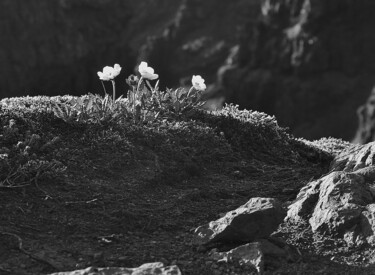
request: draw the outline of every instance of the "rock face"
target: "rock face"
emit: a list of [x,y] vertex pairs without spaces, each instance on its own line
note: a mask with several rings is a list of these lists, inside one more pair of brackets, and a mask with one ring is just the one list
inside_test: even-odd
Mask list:
[[198,227],[195,231],[196,237],[194,243],[206,245],[212,243],[244,243],[253,241],[257,239],[267,237],[276,230],[278,226],[283,220],[286,214],[286,213],[280,202],[275,199],[257,197],[251,199],[245,204],[233,211],[231,211],[221,218],[208,224]]
[[122,275],[177,275],[181,275],[181,272],[177,266],[170,266],[164,267],[163,263],[157,262],[155,263],[150,263],[144,264],[137,268],[110,267],[102,268],[95,268],[91,267],[84,269],[67,272],[63,272],[53,273],[49,275],[115,275],[113,274]]
[[260,17],[256,25],[251,20],[242,33],[239,48],[220,72],[218,93],[224,94],[227,101],[240,104],[242,108],[257,109],[276,116],[280,124],[290,127],[294,133],[310,139],[326,136],[340,137],[350,140],[355,132],[357,121],[355,115],[356,108],[365,100],[368,92],[375,82],[375,55],[373,49],[375,45],[375,33],[371,30],[375,23],[375,4],[372,0],[356,1],[294,0],[290,1],[262,0]]
[[354,140],[353,138],[353,143],[362,144],[369,143],[367,142],[375,141],[375,87],[373,87],[372,91],[365,104],[361,105],[357,110],[358,122],[358,126],[356,134]]
[[318,232],[330,235],[343,237],[349,245],[360,245],[366,242],[371,245],[375,245],[375,218],[374,214],[375,206],[375,191],[374,187],[375,173],[374,159],[375,153],[375,143],[370,143],[363,146],[356,145],[344,150],[341,154],[337,156],[331,165],[331,173],[318,180],[310,183],[300,191],[295,202],[289,206],[289,208],[286,220],[294,223],[298,223],[302,220],[308,220],[313,232]]

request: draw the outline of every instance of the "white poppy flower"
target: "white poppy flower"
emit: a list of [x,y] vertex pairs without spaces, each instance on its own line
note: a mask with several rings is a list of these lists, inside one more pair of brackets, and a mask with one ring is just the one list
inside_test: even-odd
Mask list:
[[114,72],[114,77],[118,76],[120,73],[122,68],[121,68],[119,64],[115,64],[113,68]]
[[119,64],[115,64],[114,67],[107,66],[103,68],[103,71],[97,73],[100,79],[105,81],[112,80],[117,76],[118,76],[121,70],[121,68]]
[[204,91],[206,89],[205,80],[199,75],[193,75],[192,80],[192,84],[195,89],[200,91]]
[[159,77],[157,73],[156,75],[154,72],[154,69],[152,67],[148,67],[148,64],[145,62],[141,62],[138,69],[139,72],[144,79],[153,80],[157,79]]

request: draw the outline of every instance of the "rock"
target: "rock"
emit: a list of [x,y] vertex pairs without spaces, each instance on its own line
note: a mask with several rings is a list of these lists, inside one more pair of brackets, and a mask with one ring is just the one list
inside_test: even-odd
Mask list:
[[113,267],[109,267],[99,268],[89,267],[85,269],[78,270],[65,272],[60,272],[49,274],[52,275],[115,275],[113,274],[120,275],[177,275],[181,275],[182,273],[176,265],[164,267],[163,263],[159,262],[154,263],[150,263],[144,264],[139,267],[135,268]]
[[331,233],[342,233],[349,229],[359,221],[359,218],[362,211],[367,204],[372,202],[372,195],[368,187],[365,183],[364,178],[358,175],[341,172],[333,172],[325,178],[320,186],[320,195],[311,218],[309,221],[313,231],[327,231]]
[[369,244],[375,246],[375,204],[370,204],[365,207],[365,208],[363,212],[361,213],[360,226],[363,236],[364,236]]
[[329,174],[316,181],[310,182],[308,185],[301,189],[295,201],[289,205],[286,220],[295,223],[304,220],[309,222],[313,231],[343,237],[349,246],[360,246],[366,243],[375,246],[375,164],[375,142],[364,145],[353,145],[345,149],[332,160]]
[[355,145],[348,147],[350,148],[345,149],[332,161],[330,169],[332,171],[339,171],[354,172],[358,170],[367,167],[370,169],[365,170],[361,170],[362,172],[358,171],[358,172],[371,178],[373,177],[373,172],[371,172],[375,163],[375,142],[372,142],[365,145]]
[[[261,5],[261,13],[256,22],[251,17],[245,26],[241,29],[239,47],[236,55],[231,57],[229,62],[220,68],[217,80],[217,94],[226,97],[225,101],[240,104],[241,108],[256,109],[276,116],[280,124],[290,127],[294,134],[309,139],[315,139],[325,136],[334,136],[349,140],[353,138],[357,125],[356,110],[358,106],[362,105],[375,81],[375,55],[372,50],[375,46],[375,34],[370,26],[375,26],[375,6],[371,0],[358,1],[352,0],[347,1],[333,0],[328,2],[324,0],[294,0],[290,1],[276,0],[262,0]],[[361,42],[366,36],[366,43]],[[367,45],[362,48],[357,45]]]
[[235,248],[227,252],[215,252],[211,253],[211,258],[219,262],[237,262],[241,265],[248,265],[252,266],[256,269],[258,273],[262,273],[264,269],[264,256],[263,252],[261,248],[261,242],[252,242],[254,243],[249,243]]
[[306,186],[301,189],[294,203],[288,207],[287,217],[284,219],[291,221],[295,223],[305,220],[312,212],[319,198],[321,180],[317,180],[310,183]]
[[355,225],[359,223],[362,212],[367,204],[371,203],[373,199],[369,186],[365,182],[365,178],[355,173],[337,172],[333,172],[317,181],[310,183],[307,187],[303,188],[297,198],[296,202],[290,205],[286,219],[295,222],[300,220],[309,218],[309,222],[313,231],[317,231],[330,234],[343,234],[349,230]]
[[286,212],[278,200],[270,198],[263,198],[257,197],[251,199],[245,204],[234,210],[227,213],[221,218],[199,227],[195,231],[194,244],[205,245],[212,243],[243,242],[250,242],[256,239],[268,237],[271,233],[275,231],[286,215]]
[[253,266],[261,275],[266,267],[279,267],[282,263],[289,262],[297,262],[300,258],[300,253],[294,248],[288,245],[281,240],[274,238],[269,239],[261,239],[255,242],[245,244],[235,248],[227,252],[219,252],[215,251],[211,254],[211,258],[217,261],[232,262],[237,262],[241,265],[246,265]]
[[373,87],[370,95],[367,100],[365,104],[364,104],[357,108],[358,126],[356,134],[353,140],[353,143],[362,144],[368,143],[374,141],[375,141],[375,87]]

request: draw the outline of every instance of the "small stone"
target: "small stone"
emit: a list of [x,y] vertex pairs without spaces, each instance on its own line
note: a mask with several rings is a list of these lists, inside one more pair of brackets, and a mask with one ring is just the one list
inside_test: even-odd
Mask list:
[[256,197],[251,199],[245,204],[234,210],[229,212],[221,218],[199,227],[195,231],[194,243],[198,245],[205,245],[216,242],[250,242],[256,239],[267,237],[273,232],[275,231],[286,215],[286,212],[281,204],[278,200],[271,198],[266,198]]

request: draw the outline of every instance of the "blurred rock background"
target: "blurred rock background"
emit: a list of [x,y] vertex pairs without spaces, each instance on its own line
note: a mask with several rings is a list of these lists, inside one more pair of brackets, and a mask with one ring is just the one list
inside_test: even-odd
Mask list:
[[[125,77],[132,73],[140,60],[147,61],[160,74],[162,87],[173,87],[189,83],[192,74],[201,74],[209,85],[207,97],[215,98],[209,103],[219,107],[224,101],[239,104],[241,108],[263,111],[276,116],[280,124],[291,128],[293,134],[310,139],[332,136],[349,140],[353,139],[357,131],[356,142],[369,142],[368,134],[357,134],[364,130],[358,129],[357,109],[364,104],[375,82],[375,1],[367,0],[206,0],[43,0],[37,1],[3,0],[0,5],[0,97],[43,94],[48,95],[68,94],[79,95],[89,92],[102,93],[101,86],[96,74],[103,66],[118,63],[123,67],[123,72],[116,81],[119,90],[125,90]],[[361,109],[361,114],[369,114]]]

